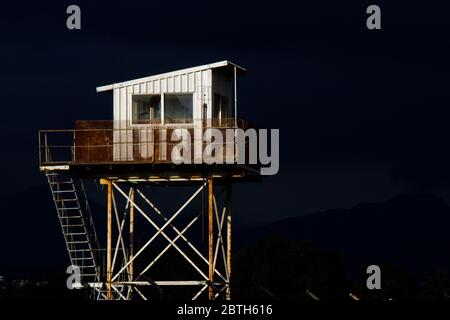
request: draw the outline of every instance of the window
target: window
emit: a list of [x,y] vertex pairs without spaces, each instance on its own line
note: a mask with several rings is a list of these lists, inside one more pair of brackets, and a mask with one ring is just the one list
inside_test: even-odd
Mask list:
[[161,95],[132,95],[132,124],[161,124]]
[[180,123],[193,123],[193,99],[192,94],[166,94],[164,97],[164,122],[173,124]]

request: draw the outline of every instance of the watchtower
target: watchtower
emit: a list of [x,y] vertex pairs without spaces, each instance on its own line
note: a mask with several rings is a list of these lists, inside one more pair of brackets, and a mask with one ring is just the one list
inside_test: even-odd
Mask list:
[[[250,128],[249,124],[237,118],[237,77],[245,74],[246,70],[228,61],[214,63],[99,87],[96,92],[113,93],[113,119],[102,121],[76,121],[74,130],[40,130],[39,135],[39,169],[46,174],[61,226],[71,264],[79,268],[82,286],[92,288],[96,299],[147,299],[151,293],[148,288],[183,287],[192,289],[181,290],[194,300],[207,294],[210,300],[221,297],[231,299],[232,185],[236,182],[259,181],[259,168],[257,164],[246,165],[238,159],[245,156],[245,148],[237,150],[236,131]],[[169,250],[177,252],[182,260],[191,267],[191,272],[182,273],[189,278],[177,279],[177,274],[169,274],[170,279],[156,279],[160,273],[152,273],[157,262],[161,262]],[[91,213],[85,180],[99,181],[106,191],[106,207]],[[175,198],[164,194],[179,186],[192,190],[176,211],[166,212],[158,206],[156,188],[160,188],[159,197],[175,202]],[[208,225],[198,226],[198,230],[207,230],[207,242],[189,237],[189,232],[202,221],[204,215]],[[93,215],[106,223],[103,246],[94,224]],[[200,203],[199,213],[188,210],[195,202]],[[176,223],[184,214],[183,227]],[[217,140],[217,133],[228,138]],[[219,157],[225,161],[210,161]]]

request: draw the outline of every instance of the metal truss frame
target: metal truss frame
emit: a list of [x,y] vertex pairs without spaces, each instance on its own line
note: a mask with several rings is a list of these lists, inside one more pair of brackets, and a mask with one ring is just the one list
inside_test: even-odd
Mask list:
[[[124,180],[101,179],[100,183],[107,186],[107,226],[106,277],[105,282],[93,283],[88,284],[95,288],[102,288],[106,287],[106,291],[98,289],[98,299],[115,300],[148,299],[140,288],[144,286],[195,286],[200,288],[190,299],[195,300],[207,291],[209,300],[213,300],[218,298],[231,299],[231,247],[232,187],[230,183],[225,184],[215,189],[213,177],[203,180],[187,200],[170,216],[161,211],[144,191],[143,184]],[[186,232],[202,217],[202,210],[189,219],[184,228],[180,229],[173,224],[174,220],[186,212],[189,205],[206,189],[208,193],[207,201],[208,223],[208,248],[199,248],[186,236]],[[175,249],[184,260],[196,271],[197,279],[169,281],[149,279],[145,276],[152,268],[171,248]],[[139,248],[135,248],[135,216],[136,212],[149,223],[154,231],[150,238]],[[154,243],[157,238],[164,238],[167,243],[160,252],[148,262],[142,253]],[[121,211],[116,196],[121,197],[126,204]],[[140,265],[147,265],[141,270],[135,270],[135,262],[139,259]],[[220,196],[225,193],[223,199],[219,204]],[[168,235],[167,230],[171,230],[172,238]],[[129,234],[125,236],[127,223]],[[145,205],[138,205],[139,200]],[[113,247],[113,237],[116,241]],[[182,242],[183,246],[178,245]]]

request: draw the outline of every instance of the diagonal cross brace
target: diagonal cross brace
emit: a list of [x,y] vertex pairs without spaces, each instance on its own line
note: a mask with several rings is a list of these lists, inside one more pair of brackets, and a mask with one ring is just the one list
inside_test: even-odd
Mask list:
[[[209,261],[208,260],[183,234],[185,232],[181,232],[172,224],[168,225],[176,232],[178,236],[175,238],[173,242],[177,240],[181,237],[188,245],[203,261],[209,265]],[[160,216],[166,221],[168,220],[156,206],[138,189],[137,190],[137,191],[142,198],[154,209],[156,213]],[[227,280],[218,270],[214,269],[215,273],[225,281]],[[170,248],[171,244],[170,244],[163,250],[166,250]],[[223,193],[224,189],[217,195],[219,196]],[[148,270],[147,267],[146,270]]]
[[208,278],[198,267],[195,263],[191,261],[181,249],[162,231],[185,209],[185,208],[200,192],[206,185],[204,182],[201,187],[184,203],[164,225],[160,228],[144,213],[142,209],[138,206],[118,187],[116,183],[111,183],[137,210],[148,221],[158,230],[147,242],[118,272],[112,279],[112,281],[116,280],[117,278],[130,264],[132,262],[150,245],[159,234],[162,234],[173,246],[199,273],[202,277],[208,280]]

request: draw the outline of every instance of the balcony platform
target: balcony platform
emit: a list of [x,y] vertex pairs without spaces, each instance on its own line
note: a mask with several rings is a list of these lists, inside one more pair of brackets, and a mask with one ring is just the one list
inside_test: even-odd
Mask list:
[[65,162],[53,163],[42,163],[40,167],[40,171],[51,171],[69,174],[78,178],[87,179],[111,179],[121,182],[127,182],[146,183],[158,185],[170,185],[197,184],[208,177],[213,177],[217,184],[239,182],[260,182],[261,178],[258,167],[254,167],[236,164],[215,164],[211,165],[203,164],[182,164],[138,162],[89,163]]
[[[192,184],[211,176],[218,182],[256,182],[261,180],[259,165],[240,165],[236,157],[234,164],[194,164],[194,149],[191,153],[190,164],[175,164],[168,158],[177,142],[167,141],[174,129],[168,126],[156,126],[148,125],[136,128],[116,129],[112,120],[98,120],[94,121],[84,120],[77,121],[73,130],[40,130],[39,135],[39,166],[41,171],[63,172],[80,178],[91,179],[112,179],[126,181],[146,182],[165,185],[170,184]],[[213,123],[214,127],[200,127],[201,133],[212,128],[217,129],[222,132],[227,129],[245,129],[252,127],[244,120],[225,119],[220,123]],[[227,152],[231,150],[235,156],[237,149],[235,142],[230,145],[224,139],[223,144],[223,160],[227,159]],[[180,125],[176,128],[187,128],[191,138],[188,142],[190,147],[195,145],[198,140],[194,140],[193,128],[188,125]],[[202,153],[205,146],[204,141],[199,141]],[[247,146],[244,154],[248,154]],[[165,132],[164,139],[161,130]]]

